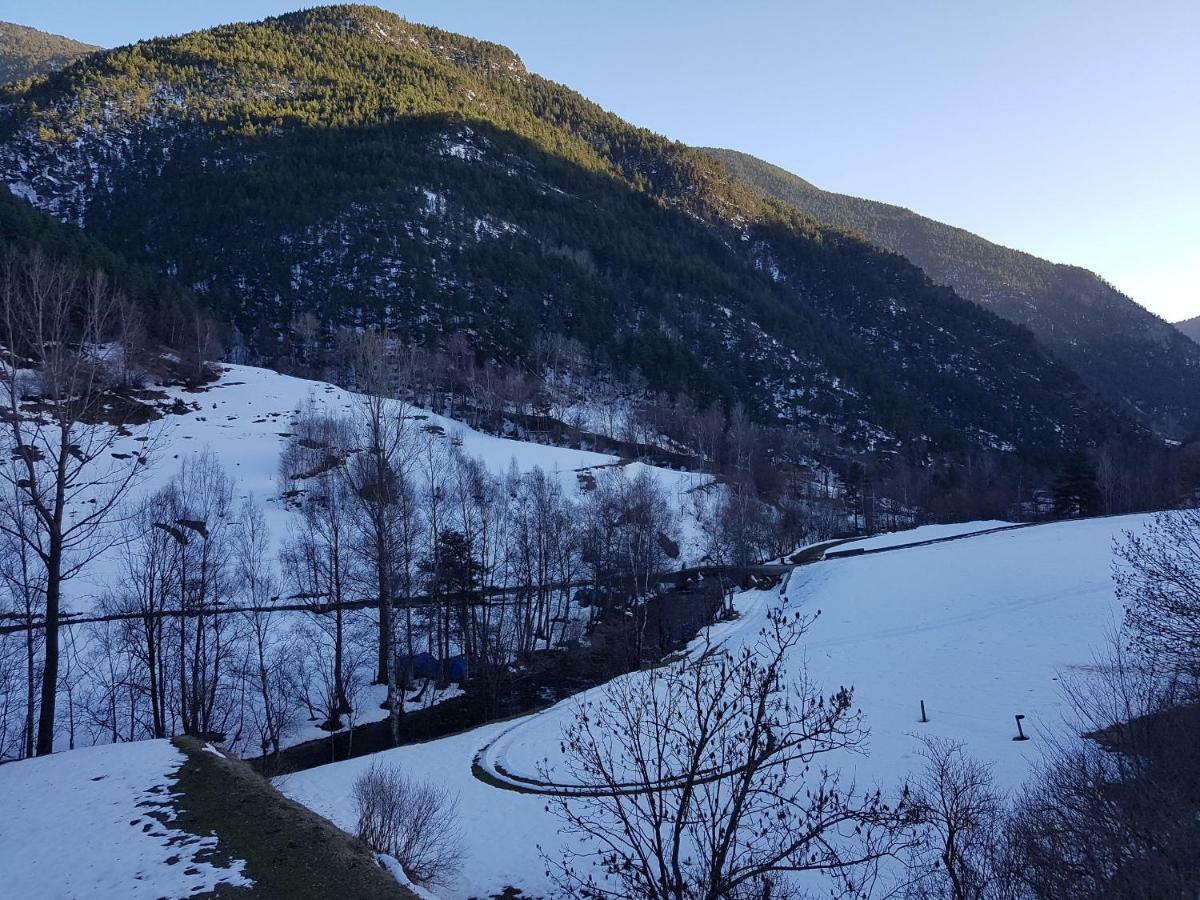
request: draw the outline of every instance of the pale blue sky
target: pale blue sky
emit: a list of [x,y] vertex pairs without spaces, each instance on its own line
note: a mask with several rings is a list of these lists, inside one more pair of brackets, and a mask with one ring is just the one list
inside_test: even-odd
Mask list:
[[[780,165],[825,188],[900,204],[1005,244],[1092,269],[1171,321],[1200,314],[1200,1],[1069,0],[814,2],[779,0],[611,0],[584,4],[565,0],[391,0],[380,4],[410,19],[506,44],[518,52],[531,70],[571,86],[628,120],[688,143],[739,148]],[[0,17],[107,46],[287,11],[300,3],[275,0],[179,2],[148,0],[0,0]]]

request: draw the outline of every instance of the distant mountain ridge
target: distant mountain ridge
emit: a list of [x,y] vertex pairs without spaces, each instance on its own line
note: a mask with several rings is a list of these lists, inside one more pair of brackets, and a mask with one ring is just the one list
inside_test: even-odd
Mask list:
[[417,25],[374,7],[337,5],[140,43],[95,55],[28,85],[0,88],[0,180],[33,205],[102,239],[120,253],[179,279],[231,324],[240,357],[266,363],[319,359],[331,351],[337,327],[386,326],[413,342],[438,342],[451,332],[467,333],[481,355],[533,364],[540,335],[566,335],[615,368],[641,372],[653,389],[731,408],[740,403],[762,421],[830,433],[841,445],[907,454],[977,449],[1012,450],[1050,465],[1064,449],[1138,431],[1127,418],[1099,402],[1025,331],[936,285],[908,261],[742,186],[708,155],[625,123],[564,86],[531,75],[508,48]]
[[1176,323],[1175,327],[1200,345],[1200,316],[1195,317]]
[[735,179],[795,207],[819,221],[863,235],[877,245],[907,257],[935,280],[1011,321],[1028,326],[1042,343],[1073,368],[1100,397],[1151,425],[1166,437],[1183,438],[1200,432],[1200,348],[1182,338],[1178,331],[1094,274],[1079,267],[1051,263],[1027,253],[997,245],[964,230],[938,222],[901,207],[825,191],[777,166],[738,151],[710,148],[705,151],[723,162]]
[[40,31],[26,26],[0,21],[0,83],[18,81],[58,70],[87,54],[102,49],[97,46],[83,43],[61,36]]

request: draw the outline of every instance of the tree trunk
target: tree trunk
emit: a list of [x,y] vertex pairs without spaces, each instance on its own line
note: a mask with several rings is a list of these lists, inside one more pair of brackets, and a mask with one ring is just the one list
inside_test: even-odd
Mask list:
[[147,644],[147,664],[150,700],[152,709],[152,721],[154,738],[165,738],[165,730],[163,718],[163,711],[160,705],[160,699],[158,661],[158,644],[155,634],[155,621],[152,613],[150,618],[144,622]]
[[389,673],[391,669],[392,618],[393,614],[390,579],[387,573],[387,563],[382,546],[377,551],[380,555],[377,560],[378,610],[379,633],[378,638],[378,652],[376,684],[389,684]]
[[27,758],[34,755],[34,724],[36,689],[36,666],[35,633],[32,622],[32,612],[29,608],[27,600],[26,633],[26,709],[25,714],[23,755]]
[[47,755],[53,752],[57,684],[59,665],[59,618],[61,594],[61,575],[62,553],[61,542],[52,534],[47,570],[44,661],[36,751],[38,756]]
[[343,612],[339,605],[335,612],[334,680],[334,704],[338,714],[347,714],[351,712],[351,707],[346,693],[344,671],[344,633]]

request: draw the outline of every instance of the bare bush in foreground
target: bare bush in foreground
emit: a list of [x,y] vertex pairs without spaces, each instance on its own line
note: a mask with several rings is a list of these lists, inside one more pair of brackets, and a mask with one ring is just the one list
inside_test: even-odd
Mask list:
[[1071,900],[1086,897],[1194,900],[1200,872],[1200,712],[1195,705],[1177,703],[1172,687],[1140,657],[1119,652],[1096,667],[1097,675],[1066,688],[1082,738],[1053,745],[1047,759],[1016,800],[1007,838],[1014,858],[1014,886],[1021,896],[1049,900]]
[[396,767],[376,762],[355,781],[353,792],[358,817],[357,835],[376,851],[394,857],[411,880],[422,885],[444,883],[460,867],[462,837],[457,820],[457,799],[443,786],[411,779],[402,774]]
[[831,875],[841,896],[867,897],[880,861],[906,847],[912,818],[906,798],[890,806],[878,790],[860,792],[822,764],[825,757],[865,752],[866,731],[848,688],[824,696],[805,678],[798,645],[810,621],[785,611],[774,615],[755,643],[736,653],[714,646],[698,657],[612,682],[596,702],[583,703],[562,737],[566,774],[584,790],[557,794],[549,805],[574,840],[562,859],[546,859],[560,888],[567,896],[664,900],[724,900],[728,898],[778,898],[792,892],[791,877],[799,872]]
[[926,839],[913,871],[914,879],[906,894],[913,900],[989,900],[1003,896],[1006,888],[1005,870],[1002,851],[1005,819],[1005,802],[994,786],[991,768],[968,755],[962,743],[939,738],[925,739],[921,755],[925,761],[925,768],[911,785],[913,806],[925,829]]
[[1200,509],[1162,511],[1140,532],[1129,532],[1116,548],[1118,562],[1114,576],[1118,595],[1125,607],[1125,628],[1133,649],[1153,658],[1165,675],[1181,680],[1195,690],[1200,681]]

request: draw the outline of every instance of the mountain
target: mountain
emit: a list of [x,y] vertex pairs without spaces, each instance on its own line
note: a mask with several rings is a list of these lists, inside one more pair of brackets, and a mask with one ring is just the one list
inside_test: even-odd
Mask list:
[[0,21],[0,82],[19,81],[63,68],[83,56],[101,48],[24,26]]
[[1177,330],[1092,273],[1079,267],[1057,264],[989,242],[974,234],[919,215],[904,208],[825,191],[780,168],[749,155],[732,150],[709,149],[705,152],[722,161],[736,180],[764,192],[825,223],[858,233],[881,247],[903,255],[923,269],[930,278],[1011,321],[1028,326],[1045,346],[1074,369],[1088,386],[1108,402],[1147,423],[1166,437],[1183,438],[1200,430],[1200,349],[1180,337]]
[[0,89],[0,177],[14,194],[184,283],[232,325],[235,358],[277,365],[330,359],[339,327],[386,326],[407,342],[436,342],[464,333],[479,355],[535,367],[540,337],[572,337],[611,371],[639,372],[656,391],[731,407],[740,402],[762,422],[832,432],[845,447],[902,450],[912,456],[989,447],[1051,465],[1065,449],[1132,432],[1128,419],[1094,399],[1070,370],[1046,354],[1030,333],[934,283],[912,263],[739,184],[711,156],[626,123],[567,88],[531,74],[508,48],[413,24],[374,7],[336,5],[96,53],[40,80]]
[[1198,344],[1200,344],[1200,316],[1196,316],[1191,319],[1175,323],[1175,327]]

